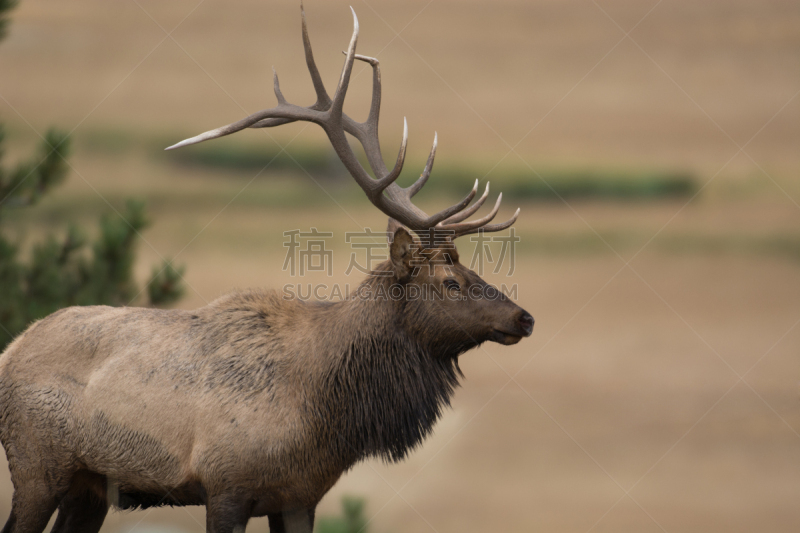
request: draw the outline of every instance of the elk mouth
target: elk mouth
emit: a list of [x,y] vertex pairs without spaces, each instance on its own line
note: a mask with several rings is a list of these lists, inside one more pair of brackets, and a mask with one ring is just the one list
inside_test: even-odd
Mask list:
[[494,328],[489,339],[504,345],[512,345],[518,343],[522,337],[529,337],[532,333],[534,324],[534,320],[532,316],[523,310],[517,319],[514,327],[510,328],[511,331],[499,328]]
[[490,340],[505,345],[512,345],[517,343],[521,340],[522,336],[521,334],[515,333],[506,332],[499,329],[493,329]]

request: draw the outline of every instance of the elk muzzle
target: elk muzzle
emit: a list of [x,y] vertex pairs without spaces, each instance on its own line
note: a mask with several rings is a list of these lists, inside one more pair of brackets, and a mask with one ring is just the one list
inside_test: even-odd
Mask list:
[[534,319],[529,313],[524,310],[520,310],[510,327],[495,328],[492,333],[492,340],[504,345],[512,345],[518,343],[522,337],[527,337],[531,335],[534,327]]

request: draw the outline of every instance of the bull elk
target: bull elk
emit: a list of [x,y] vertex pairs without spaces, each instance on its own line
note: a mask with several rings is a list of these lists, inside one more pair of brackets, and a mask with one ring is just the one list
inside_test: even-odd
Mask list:
[[[312,303],[282,298],[276,291],[252,290],[232,293],[194,311],[95,306],[65,308],[31,325],[0,357],[0,438],[7,454],[14,490],[11,513],[2,533],[40,533],[58,509],[53,532],[98,532],[110,506],[127,509],[169,505],[206,505],[208,532],[243,531],[250,517],[268,516],[270,532],[311,532],[316,505],[346,470],[369,456],[397,462],[422,442],[449,401],[459,380],[458,356],[488,340],[509,345],[532,333],[534,318],[460,263],[452,239],[475,232],[503,230],[515,222],[519,209],[507,223],[489,224],[498,212],[501,197],[485,217],[467,221],[487,199],[488,190],[473,204],[478,184],[458,203],[430,216],[410,201],[429,178],[436,150],[436,140],[420,178],[406,189],[396,185],[406,153],[407,125],[395,166],[390,172],[383,163],[378,138],[381,80],[378,59],[355,54],[359,23],[353,11],[354,29],[337,89],[330,99],[316,68],[301,7],[305,56],[318,100],[305,108],[287,103],[274,77],[277,106],[169,147],[174,148],[227,135],[246,128],[272,127],[300,120],[321,125],[339,158],[369,199],[390,221],[389,257],[359,285],[370,294],[393,294],[391,287],[445,292],[448,298],[402,298],[354,297],[338,302]],[[342,112],[355,59],[372,65],[373,89],[369,117],[361,124]],[[375,179],[360,164],[346,138],[348,132],[362,144]]]

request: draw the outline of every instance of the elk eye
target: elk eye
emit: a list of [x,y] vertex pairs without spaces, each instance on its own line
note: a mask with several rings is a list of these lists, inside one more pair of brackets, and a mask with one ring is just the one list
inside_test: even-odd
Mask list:
[[444,285],[446,289],[459,290],[460,290],[460,285],[458,281],[452,278],[449,278],[444,280]]

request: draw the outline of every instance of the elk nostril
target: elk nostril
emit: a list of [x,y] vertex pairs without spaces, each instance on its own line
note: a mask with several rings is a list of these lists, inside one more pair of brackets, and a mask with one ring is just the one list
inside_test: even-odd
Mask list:
[[521,327],[529,334],[532,332],[534,324],[534,319],[528,312],[523,312],[523,314],[519,317],[518,321]]

